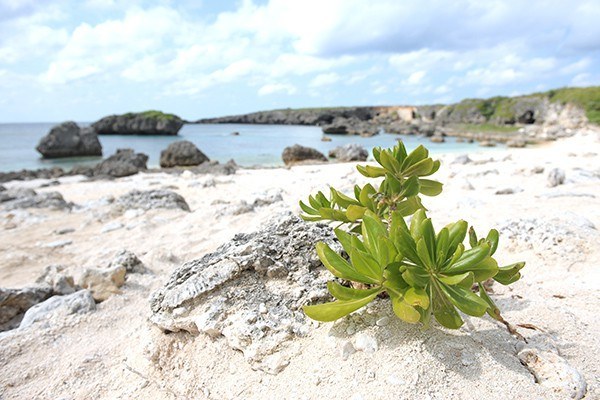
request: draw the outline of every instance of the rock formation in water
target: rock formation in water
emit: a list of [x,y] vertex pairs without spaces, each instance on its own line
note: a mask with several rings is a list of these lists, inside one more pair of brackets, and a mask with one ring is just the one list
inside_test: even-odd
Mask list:
[[113,115],[105,117],[94,123],[92,125],[97,134],[102,135],[177,135],[184,123],[184,121],[176,115],[163,113],[158,111],[147,111],[139,113],[128,113],[120,115]]
[[81,128],[74,122],[69,121],[53,127],[49,133],[41,139],[36,149],[45,158],[57,158],[83,156],[102,156],[102,147],[98,139],[96,132],[91,127]]
[[179,166],[195,166],[208,161],[210,159],[191,142],[183,140],[185,141],[178,141],[170,144],[165,150],[161,151],[160,158],[160,166],[163,168],[169,168]]

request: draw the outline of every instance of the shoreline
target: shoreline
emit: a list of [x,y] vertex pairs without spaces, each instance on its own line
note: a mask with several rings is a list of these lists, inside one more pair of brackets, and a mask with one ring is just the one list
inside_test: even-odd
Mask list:
[[[148,300],[182,263],[201,258],[238,234],[255,232],[281,213],[299,214],[298,201],[331,185],[348,194],[354,185],[368,181],[357,172],[354,163],[328,163],[279,168],[239,169],[232,175],[199,175],[186,171],[173,174],[159,171],[110,180],[87,181],[79,177],[58,178],[59,185],[45,186],[50,180],[13,181],[3,184],[7,189],[30,188],[42,193],[59,191],[66,201],[75,203],[71,211],[29,208],[6,210],[0,205],[0,279],[3,287],[24,287],[32,284],[48,264],[62,264],[78,283],[85,268],[101,268],[123,248],[133,252],[151,273],[127,273],[125,284],[89,313],[59,316],[45,325],[0,334],[0,396],[7,399],[68,396],[76,398],[233,398],[296,397],[301,398],[369,396],[416,398],[474,398],[473,392],[491,399],[569,398],[560,381],[543,380],[539,383],[517,357],[520,342],[490,318],[467,318],[464,328],[451,332],[435,327],[425,332],[395,319],[385,299],[336,323],[312,324],[305,334],[289,333],[271,362],[284,368],[276,375],[254,368],[248,355],[240,351],[247,337],[235,332],[213,337],[206,334],[164,333],[147,320],[152,315]],[[441,196],[422,198],[438,227],[462,217],[482,231],[495,227],[501,232],[499,252],[502,263],[520,260],[528,262],[521,280],[508,288],[495,283],[493,295],[508,320],[525,336],[541,360],[554,359],[553,371],[569,367],[586,382],[588,399],[600,395],[598,344],[595,337],[600,328],[594,310],[600,307],[598,267],[600,251],[595,244],[600,237],[600,130],[594,130],[526,149],[503,148],[491,153],[485,151],[467,152],[469,161],[453,153],[433,156],[442,160],[441,170],[431,177],[445,184]],[[191,211],[154,208],[146,210],[118,207],[120,199],[132,190],[168,190],[183,196]],[[567,179],[560,185],[548,188],[548,175],[554,167],[563,170]],[[236,305],[235,299],[226,299],[227,311]],[[376,343],[370,350],[360,347],[363,342]],[[386,317],[387,326],[374,323]],[[552,355],[542,352],[544,342]],[[286,279],[271,284],[286,285]]]

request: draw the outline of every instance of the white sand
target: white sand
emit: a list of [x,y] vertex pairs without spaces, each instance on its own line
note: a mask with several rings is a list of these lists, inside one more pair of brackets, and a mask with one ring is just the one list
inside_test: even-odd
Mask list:
[[[232,176],[214,177],[215,187],[201,187],[212,177],[188,175],[142,174],[113,181],[81,182],[74,178],[62,179],[59,186],[38,189],[42,181],[10,182],[6,187],[32,187],[40,191],[59,191],[65,199],[86,207],[72,212],[37,210],[0,212],[0,287],[20,287],[33,283],[47,264],[65,264],[76,277],[84,266],[102,266],[121,248],[136,253],[154,274],[130,276],[121,293],[98,305],[97,311],[81,316],[71,316],[52,327],[36,328],[0,335],[0,399],[179,398],[260,398],[553,399],[568,398],[568,394],[538,383],[516,356],[519,341],[492,319],[467,318],[464,327],[454,333],[437,327],[423,332],[394,318],[386,301],[381,299],[364,311],[339,322],[319,325],[306,337],[293,340],[295,355],[285,370],[276,376],[252,370],[241,354],[228,347],[224,340],[181,333],[166,335],[146,320],[150,314],[148,296],[165,282],[172,270],[182,263],[214,250],[236,233],[254,231],[274,212],[288,209],[299,213],[297,202],[317,190],[327,190],[328,183],[349,193],[354,184],[367,181],[349,163],[281,169],[241,170]],[[497,258],[504,264],[522,260],[527,261],[522,280],[509,287],[494,284],[494,297],[511,324],[531,324],[539,329],[518,328],[531,341],[553,342],[563,360],[580,373],[587,382],[587,399],[600,398],[600,326],[598,315],[600,307],[600,237],[595,227],[600,229],[600,136],[596,130],[536,148],[507,150],[469,155],[479,163],[452,164],[455,155],[442,156],[443,166],[434,177],[446,184],[440,197],[423,199],[437,228],[456,219],[465,218],[482,233],[493,227],[503,227]],[[116,213],[100,199],[120,195],[134,188],[141,190],[168,187],[185,197],[192,211],[154,210],[143,213]],[[283,201],[240,215],[229,215],[230,205],[268,191],[281,191]],[[378,344],[376,352],[360,351],[343,358],[341,349],[374,338]],[[566,184],[547,188],[547,172],[556,166],[566,172]],[[124,227],[102,234],[103,226],[119,221]],[[72,244],[57,248],[43,246],[59,240],[72,240]],[[390,315],[389,324],[377,327],[373,321]],[[56,229],[75,228],[75,232],[57,236]],[[496,190],[514,188],[515,194],[497,195]],[[544,173],[532,173],[533,167],[544,167]]]

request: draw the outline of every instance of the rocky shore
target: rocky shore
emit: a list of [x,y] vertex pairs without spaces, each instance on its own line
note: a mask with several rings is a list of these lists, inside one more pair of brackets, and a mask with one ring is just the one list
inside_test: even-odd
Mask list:
[[573,135],[574,130],[584,126],[589,122],[585,112],[596,113],[596,105],[577,101],[576,94],[584,98],[592,92],[595,96],[596,87],[576,89],[560,89],[544,93],[513,97],[496,97],[488,99],[468,99],[452,105],[401,106],[382,106],[292,109],[265,111],[247,114],[197,120],[196,123],[222,123],[308,125],[321,126],[324,133],[372,136],[381,132],[406,135],[420,135],[432,137],[432,141],[441,142],[444,136],[454,136],[489,143],[514,143],[516,148],[529,144]]
[[505,326],[489,318],[469,318],[459,331],[449,331],[436,325],[426,331],[397,320],[385,298],[337,322],[319,324],[307,319],[298,307],[327,298],[325,283],[329,277],[312,248],[319,239],[339,250],[330,226],[299,221],[298,201],[331,184],[346,193],[365,181],[352,163],[309,165],[267,169],[236,169],[234,174],[200,173],[210,162],[186,169],[170,168],[113,179],[89,180],[85,175],[3,182],[0,191],[0,399],[29,398],[198,398],[203,399],[254,398],[385,398],[590,399],[600,397],[597,309],[600,305],[598,275],[600,228],[600,131],[586,128],[576,130],[571,137],[532,148],[441,156],[442,168],[433,177],[445,183],[443,196],[425,199],[429,214],[442,225],[466,214],[477,229],[499,228],[502,260],[526,260],[522,279],[510,287],[494,284],[490,293],[519,335],[510,335]]

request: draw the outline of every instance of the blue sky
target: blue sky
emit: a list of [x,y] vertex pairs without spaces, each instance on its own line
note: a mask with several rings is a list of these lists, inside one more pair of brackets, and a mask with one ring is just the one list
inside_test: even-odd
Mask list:
[[450,103],[468,97],[521,94],[565,86],[600,85],[600,2],[596,0],[476,0],[306,0],[234,1],[0,0],[0,122],[60,121],[65,120],[92,121],[109,114],[158,108],[191,119],[277,108],[354,105]]

